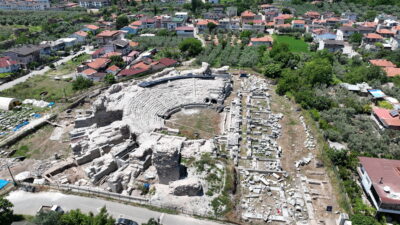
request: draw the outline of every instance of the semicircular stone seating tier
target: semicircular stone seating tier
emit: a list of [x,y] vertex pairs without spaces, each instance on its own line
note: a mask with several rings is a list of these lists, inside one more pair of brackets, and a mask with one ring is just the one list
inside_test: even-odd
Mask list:
[[187,79],[171,81],[167,83],[164,83],[148,88],[135,87],[136,92],[128,94],[130,97],[124,109],[124,120],[129,121],[129,125],[137,132],[150,132],[158,128],[164,127],[164,119],[159,116],[165,114],[168,110],[173,108],[191,104],[204,104],[207,99],[213,99],[223,96],[225,81],[218,79],[213,80],[197,79],[193,79]]

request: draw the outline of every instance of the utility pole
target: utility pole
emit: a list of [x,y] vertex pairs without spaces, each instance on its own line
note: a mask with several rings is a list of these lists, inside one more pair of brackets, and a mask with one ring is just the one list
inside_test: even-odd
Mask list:
[[17,184],[15,180],[13,175],[12,174],[12,173],[8,164],[7,163],[7,168],[14,183],[14,186],[17,186]]

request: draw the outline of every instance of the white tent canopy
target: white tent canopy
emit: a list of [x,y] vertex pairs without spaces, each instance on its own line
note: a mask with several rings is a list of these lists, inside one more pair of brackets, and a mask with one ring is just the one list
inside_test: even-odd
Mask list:
[[12,109],[16,106],[20,104],[20,101],[18,99],[5,97],[0,97],[0,110],[7,110],[7,111]]

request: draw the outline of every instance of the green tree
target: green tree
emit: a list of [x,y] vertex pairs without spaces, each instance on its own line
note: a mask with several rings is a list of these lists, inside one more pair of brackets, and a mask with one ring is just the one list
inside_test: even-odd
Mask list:
[[187,38],[179,44],[179,49],[188,56],[191,57],[198,55],[203,49],[200,41],[194,38]]
[[210,33],[218,26],[216,24],[212,22],[208,22],[207,25],[207,27]]
[[363,37],[361,33],[354,33],[350,36],[349,41],[352,43],[359,43],[357,44],[361,43],[362,39],[362,37]]
[[376,225],[380,224],[376,221],[376,219],[370,216],[368,216],[361,214],[355,214],[351,216],[351,220],[353,225]]
[[153,218],[149,219],[147,223],[142,223],[142,225],[162,225],[162,224],[158,222],[158,221]]
[[90,225],[93,218],[93,216],[90,212],[90,215],[83,214],[79,209],[75,210],[72,210],[67,213],[63,214],[60,219],[60,224],[63,225],[78,225],[76,224],[85,225]]
[[274,64],[269,64],[264,68],[263,72],[266,77],[275,78],[276,78],[280,77],[282,71],[281,66],[282,65],[278,64],[272,63]]
[[89,79],[82,76],[78,76],[72,83],[73,90],[81,90],[86,89],[92,86],[93,85],[93,81]]
[[125,67],[125,63],[122,57],[117,55],[113,56],[110,57],[111,62],[110,65],[115,65],[119,67],[120,68],[121,68]]
[[48,211],[50,212],[39,212],[35,217],[33,220],[34,223],[38,225],[60,225],[60,221],[59,223],[62,214],[58,212],[52,211]]
[[104,78],[104,82],[108,84],[112,84],[116,83],[116,80],[114,75],[112,74],[106,74]]
[[121,14],[123,15],[118,16],[116,20],[116,28],[119,29],[120,29],[128,25],[129,24],[129,20],[127,16],[125,14]]
[[12,223],[13,219],[13,209],[12,211],[13,204],[9,201],[6,199],[2,197],[0,197],[0,221],[2,225],[8,225]]
[[333,77],[332,70],[332,66],[328,60],[326,59],[316,59],[312,61],[307,63],[306,63],[304,67],[302,68],[301,73],[307,80],[312,86],[314,86],[318,84],[331,84]]

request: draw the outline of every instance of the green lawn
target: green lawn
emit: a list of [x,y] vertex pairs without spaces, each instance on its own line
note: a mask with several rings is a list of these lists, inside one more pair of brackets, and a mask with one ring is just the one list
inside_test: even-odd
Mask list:
[[22,83],[20,83],[11,88],[5,90],[0,93],[0,96],[11,97],[22,99],[32,98],[37,99],[41,99],[40,93],[45,92],[49,93],[42,99],[48,101],[56,101],[61,99],[65,97],[71,96],[76,92],[72,90],[72,86],[71,82],[60,80],[55,80],[49,76],[43,75],[40,75],[33,77]]
[[291,36],[279,35],[274,35],[273,37],[275,42],[276,41],[282,43],[287,43],[291,52],[309,52],[308,45],[307,43],[300,39],[295,39],[295,38]]

